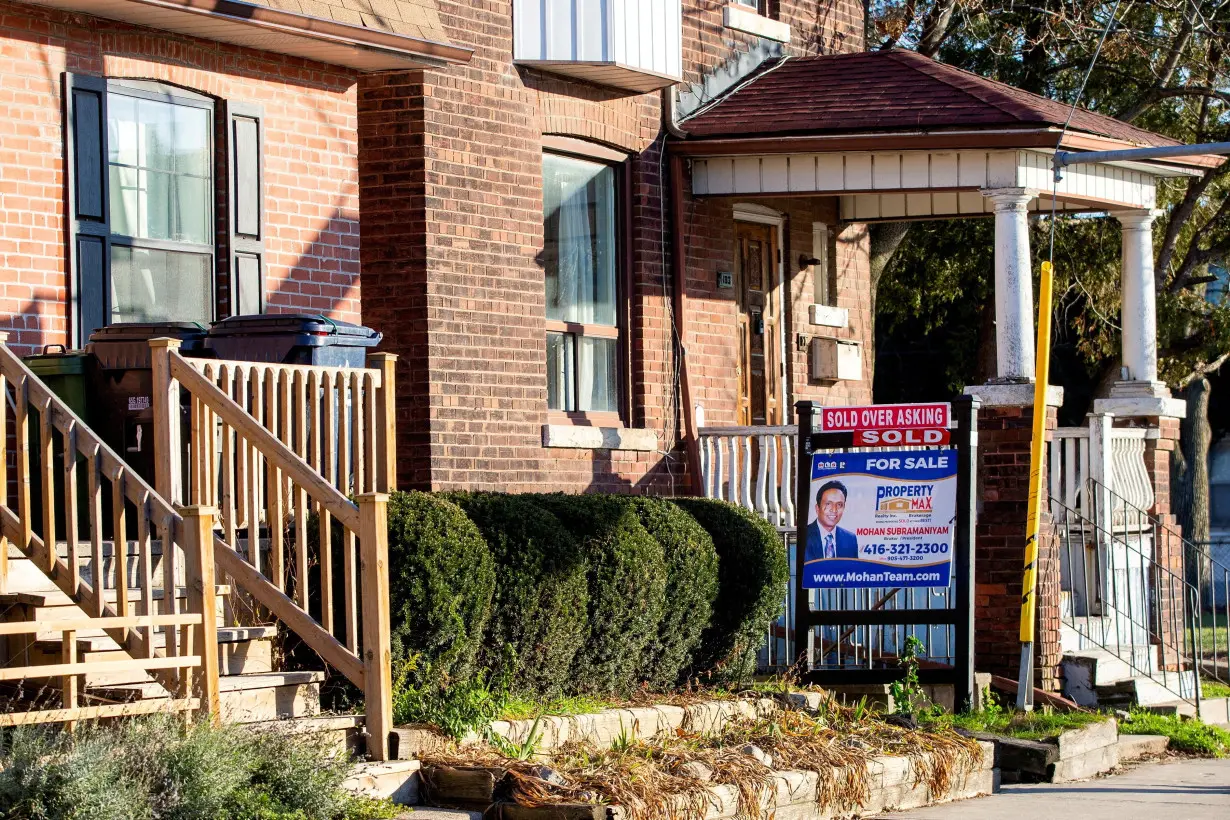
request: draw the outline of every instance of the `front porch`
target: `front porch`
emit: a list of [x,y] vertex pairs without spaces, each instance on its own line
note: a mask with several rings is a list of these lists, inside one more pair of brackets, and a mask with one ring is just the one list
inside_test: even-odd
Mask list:
[[[1074,166],[1057,179],[1050,168],[1053,152],[1171,144],[1165,138],[953,69],[910,52],[891,52],[781,61],[762,69],[735,91],[686,117],[680,124],[687,137],[670,143],[670,150],[690,167],[687,188],[710,213],[731,201],[739,208],[831,208],[834,220],[823,228],[840,238],[873,223],[912,220],[994,218],[993,256],[995,305],[995,379],[964,389],[981,400],[977,570],[977,646],[979,668],[1015,678],[1019,647],[1016,636],[1026,512],[1035,356],[1033,270],[1028,219],[1065,214],[1111,215],[1122,226],[1123,376],[1095,406],[1088,431],[1055,431],[1054,415],[1063,398],[1060,387],[1048,390],[1049,491],[1057,524],[1044,527],[1039,572],[1039,649],[1035,677],[1045,688],[1058,689],[1066,632],[1081,613],[1085,575],[1064,558],[1057,527],[1072,529],[1063,508],[1088,517],[1094,487],[1103,487],[1177,537],[1168,502],[1169,460],[1184,408],[1158,380],[1152,234],[1159,181],[1220,162],[1219,158],[1199,157],[1179,163],[1096,163]],[[785,532],[793,528],[793,461],[782,458],[796,432],[784,418],[762,425],[727,427],[735,419],[715,410],[716,402],[695,400],[700,489],[755,510]],[[800,351],[866,334],[839,301],[864,298],[868,284],[842,269],[830,291],[813,283],[836,263],[833,253],[788,251],[785,278],[789,346]],[[1157,626],[1184,609],[1184,592],[1161,585],[1145,613],[1140,595],[1123,619],[1147,626],[1161,656],[1177,654],[1184,629]],[[1182,578],[1182,553],[1138,538],[1129,541],[1135,561],[1168,578]],[[794,357],[806,369],[782,380],[781,407],[812,396],[820,381],[810,356]],[[915,593],[882,589],[864,597],[858,607],[893,608]],[[901,639],[861,635],[866,662]],[[783,623],[766,657],[791,657]],[[1123,534],[1107,522],[1107,537],[1119,544]],[[1114,652],[1121,645],[1117,634],[1102,643]]]

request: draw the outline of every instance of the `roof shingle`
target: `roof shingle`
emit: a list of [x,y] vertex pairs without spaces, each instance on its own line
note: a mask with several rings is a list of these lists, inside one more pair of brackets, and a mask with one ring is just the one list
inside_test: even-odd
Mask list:
[[254,4],[289,12],[387,32],[417,39],[443,43],[449,43],[440,20],[436,0],[244,0]]
[[[684,122],[684,127],[694,138],[743,136],[860,133],[879,131],[917,131],[1062,126],[1069,115],[1071,106],[940,63],[910,50],[891,50],[816,57],[787,58],[766,69],[738,89]],[[1070,129],[1144,146],[1176,145],[1177,141],[1077,107],[1070,122]]]

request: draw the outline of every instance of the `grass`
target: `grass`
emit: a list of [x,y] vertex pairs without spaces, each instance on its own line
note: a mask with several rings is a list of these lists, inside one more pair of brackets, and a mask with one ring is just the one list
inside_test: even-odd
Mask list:
[[[1202,619],[1202,627],[1197,637],[1197,648],[1205,655],[1215,652],[1225,653],[1230,651],[1230,629],[1227,625],[1227,613],[1223,612],[1204,613]],[[1184,633],[1190,647],[1192,637],[1192,631],[1189,627]]]
[[1084,712],[1057,712],[1045,708],[1028,713],[1000,712],[984,711],[941,716],[927,719],[930,724],[949,725],[969,731],[1003,735],[1029,740],[1043,740],[1055,737],[1065,731],[1082,728],[1091,724],[1102,722],[1108,719],[1106,715]]
[[350,769],[349,756],[318,740],[276,732],[258,732],[236,725],[216,727],[204,722],[187,724],[177,715],[159,715],[115,724],[83,723],[71,734],[50,726],[22,726],[0,733],[0,820],[371,820],[394,817],[397,810],[390,803],[352,796],[340,787]]
[[1169,740],[1169,748],[1176,751],[1203,756],[1221,758],[1230,753],[1230,732],[1223,729],[1205,724],[1196,719],[1186,719],[1177,715],[1162,715],[1135,709],[1128,720],[1120,721],[1119,728],[1120,734],[1146,734],[1166,736]]
[[1219,698],[1230,697],[1230,685],[1215,680],[1207,679],[1202,679],[1201,688],[1202,697],[1207,698]]
[[623,701],[586,696],[561,697],[547,701],[538,701],[514,695],[509,697],[502,705],[499,719],[508,720],[532,719],[541,716],[572,716],[600,711],[625,705]]

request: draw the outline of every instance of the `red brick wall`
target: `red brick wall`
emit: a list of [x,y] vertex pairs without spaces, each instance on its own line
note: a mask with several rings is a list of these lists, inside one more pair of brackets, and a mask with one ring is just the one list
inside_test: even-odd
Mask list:
[[340,69],[93,18],[0,1],[0,51],[3,61],[0,91],[0,208],[1,329],[15,331],[9,341],[24,350],[67,341],[67,290],[61,78],[63,72],[162,80],[225,99],[259,104],[264,111],[267,291],[270,310],[309,310],[356,322],[359,318],[359,255],[355,93],[353,77]]
[[[975,546],[975,649],[978,670],[1016,679],[1020,671],[1020,618],[1033,415],[1031,407],[984,407],[979,410],[979,448],[978,481],[980,503]],[[1044,516],[1039,541],[1036,603],[1035,686],[1052,691],[1059,690],[1059,652],[1060,584],[1059,546],[1048,516]],[[1056,409],[1048,408],[1047,435],[1056,425]],[[1046,489],[1043,485],[1041,503],[1046,510]],[[1047,475],[1044,461],[1041,475]]]
[[[361,82],[360,109],[365,318],[384,332],[390,349],[403,355],[399,375],[399,473],[405,486],[635,491],[681,487],[686,471],[676,429],[680,420],[670,313],[669,240],[664,248],[660,96],[621,92],[512,65],[512,16],[510,0],[439,0],[440,18],[452,42],[477,49],[470,64],[438,70],[366,78]],[[542,425],[547,421],[542,233],[541,157],[544,133],[597,141],[630,152],[632,198],[630,335],[631,424],[656,430],[661,453],[542,448]],[[690,311],[685,332],[694,387],[716,422],[733,402],[733,318],[728,301],[711,294],[716,268],[731,269],[730,202],[689,202],[688,268]],[[795,53],[862,49],[862,5],[854,0],[782,1],[781,17],[793,24]],[[685,0],[683,46],[685,77],[693,80],[753,39],[722,27],[722,4]],[[818,212],[832,213],[832,200],[785,200],[773,206],[788,214],[790,235],[810,247],[810,223]],[[842,246],[843,281],[856,290],[866,281],[866,240],[852,234]],[[797,355],[790,360],[799,395],[870,399],[870,381],[831,391],[806,383]],[[848,332],[860,339],[871,332],[865,315]],[[841,298],[857,310],[860,297],[852,291]],[[810,281],[794,285],[810,294]]]

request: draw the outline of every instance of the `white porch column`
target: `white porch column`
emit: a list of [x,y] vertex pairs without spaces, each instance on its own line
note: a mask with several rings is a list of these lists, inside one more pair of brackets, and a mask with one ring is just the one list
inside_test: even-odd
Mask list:
[[1028,234],[1028,204],[1037,192],[1022,188],[982,189],[983,195],[992,201],[995,215],[995,247],[994,251],[997,361],[997,376],[999,380],[1024,382],[1033,380],[1035,373],[1032,280]]
[[1156,216],[1153,211],[1115,212],[1122,229],[1122,359],[1130,381],[1158,382],[1157,354],[1156,295],[1154,277],[1154,260],[1152,236],[1152,224]]

